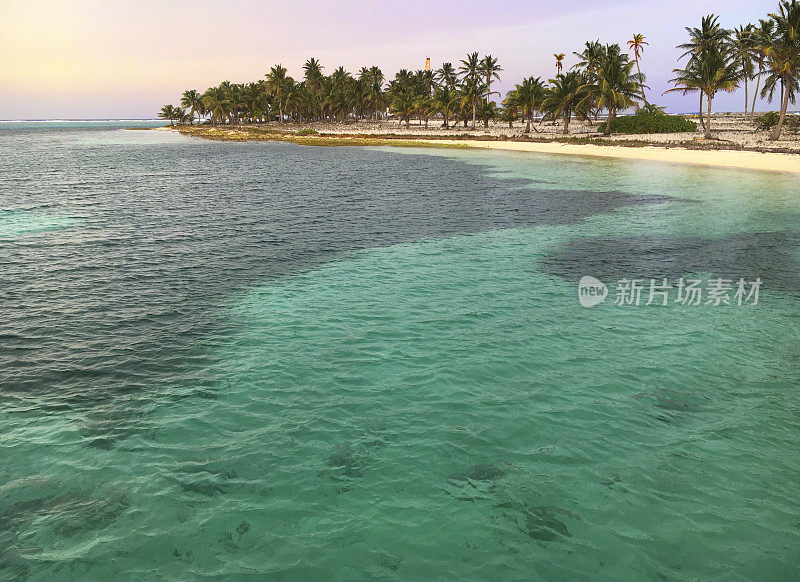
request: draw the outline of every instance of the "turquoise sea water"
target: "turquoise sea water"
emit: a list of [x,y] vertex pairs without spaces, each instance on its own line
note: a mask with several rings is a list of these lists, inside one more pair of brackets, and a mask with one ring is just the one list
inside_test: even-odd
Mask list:
[[[662,164],[472,151],[302,147],[288,144],[202,142],[161,132],[133,132],[101,127],[0,129],[0,578],[23,580],[371,580],[794,580],[800,578],[800,286],[800,179],[787,175]],[[764,281],[757,305],[614,305],[617,279],[663,277],[725,277]],[[590,274],[610,285],[606,302],[588,309],[579,305],[577,281]]]

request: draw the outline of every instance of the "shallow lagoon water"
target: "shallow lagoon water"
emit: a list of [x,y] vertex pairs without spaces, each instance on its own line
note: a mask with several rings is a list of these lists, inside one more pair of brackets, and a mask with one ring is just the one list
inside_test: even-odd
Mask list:
[[[469,151],[299,147],[290,144],[220,143],[100,128],[0,129],[0,215],[36,227],[1,230],[0,411],[0,573],[10,579],[407,579],[795,579],[800,576],[799,437],[800,329],[797,177],[674,165]],[[731,273],[765,280],[758,306],[615,306],[612,300],[588,310],[577,303],[578,278],[649,277],[666,260],[668,276]]]

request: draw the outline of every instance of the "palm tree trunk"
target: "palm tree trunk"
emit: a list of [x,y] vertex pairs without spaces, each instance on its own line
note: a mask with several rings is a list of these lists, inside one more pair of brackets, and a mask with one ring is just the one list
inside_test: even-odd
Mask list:
[[[788,107],[789,97],[790,92],[788,91],[781,91],[783,92],[781,104],[781,109],[780,114],[779,121],[769,138],[771,141],[775,141],[780,138]],[[783,90],[783,83],[782,85],[782,90]]]
[[747,109],[749,101],[748,96],[748,79],[746,73],[744,76],[744,80],[745,100],[744,110],[745,118],[747,115]]
[[640,89],[645,105],[649,105],[648,104],[644,91],[644,88],[643,81],[641,77],[641,73],[640,69],[638,56],[636,56],[635,62],[636,60],[637,71],[639,75],[640,83]]
[[476,101],[473,97],[472,106],[472,120],[471,129],[475,130],[476,128]]
[[712,95],[708,95],[708,115],[707,122],[704,128],[704,137],[709,140],[712,136],[711,131],[711,125],[712,103],[712,99],[713,99]]
[[703,110],[703,95],[704,95],[702,91],[700,91],[699,117],[701,125],[705,133],[706,127],[704,119]]
[[526,120],[527,122],[526,124],[525,133],[530,133],[531,124],[531,120],[530,116],[526,116]]
[[615,117],[616,111],[613,109],[609,109],[609,113],[604,132],[605,137],[606,136],[610,136],[611,134],[611,125]]
[[570,115],[568,111],[564,111],[564,125],[563,134],[566,135],[570,132],[569,131]]
[[760,83],[760,79],[763,71],[763,63],[759,63],[759,72],[757,78],[757,82],[752,102],[751,115],[754,114],[755,107]]

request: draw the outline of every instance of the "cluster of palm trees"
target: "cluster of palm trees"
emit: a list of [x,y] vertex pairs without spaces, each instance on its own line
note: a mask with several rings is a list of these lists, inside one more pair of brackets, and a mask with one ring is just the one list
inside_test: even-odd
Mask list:
[[174,122],[183,123],[181,124],[191,123],[193,119],[193,115],[189,114],[185,109],[171,105],[165,105],[158,114],[159,117],[170,121],[170,125],[174,128]]
[[[700,118],[706,139],[711,137],[711,119],[712,103],[716,94],[721,91],[732,92],[743,84],[745,97],[745,114],[749,105],[749,83],[756,83],[749,114],[754,115],[756,99],[759,95],[771,102],[775,94],[779,92],[780,114],[779,121],[768,138],[775,140],[780,139],[789,103],[795,103],[800,84],[800,3],[796,0],[780,0],[778,11],[759,21],[758,25],[750,24],[731,30],[724,29],[715,14],[704,17],[699,28],[687,27],[690,41],[678,46],[685,51],[681,58],[688,58],[685,68],[674,69],[675,77],[670,81],[676,86],[670,90],[685,94],[696,92],[700,95]],[[703,119],[703,100],[707,109],[706,119]]]
[[500,79],[499,74],[502,70],[496,58],[488,54],[482,58],[477,52],[468,54],[455,68],[451,62],[444,63],[437,71],[416,71],[400,70],[386,88],[388,110],[398,116],[408,127],[412,116],[416,116],[427,125],[429,118],[434,115],[440,115],[443,121],[442,126],[449,129],[451,122],[463,122],[465,128],[471,120],[471,128],[475,129],[479,118],[487,127],[489,122],[498,118],[500,111],[495,102],[491,100],[491,96],[500,94],[491,90],[493,81]]
[[[492,97],[501,95],[491,88],[503,70],[494,56],[471,53],[454,65],[446,62],[437,70],[400,70],[388,83],[379,67],[363,67],[355,76],[340,66],[327,75],[319,61],[311,57],[303,67],[303,80],[295,81],[280,63],[272,67],[261,81],[245,84],[223,83],[202,93],[192,89],[183,93],[179,107],[165,106],[159,116],[182,124],[207,117],[211,124],[257,123],[266,121],[331,122],[384,118],[393,115],[408,126],[414,117],[427,126],[432,116],[440,119],[445,129],[458,122],[475,129],[479,119],[487,128],[491,121],[524,122],[526,134],[532,130],[533,119],[561,121],[565,135],[573,118],[590,121],[604,111],[609,115],[604,131],[609,135],[618,112],[635,107],[655,112],[661,109],[647,102],[645,77],[641,72],[642,55],[648,43],[643,35],[637,33],[627,43],[630,56],[617,44],[603,44],[599,41],[586,42],[583,51],[574,53],[580,61],[564,73],[564,53],[555,53],[555,76],[546,83],[539,77],[528,77],[506,94],[499,107]],[[755,93],[772,100],[774,93],[780,92],[781,118],[771,137],[779,139],[789,102],[795,103],[800,69],[800,5],[797,0],[780,0],[779,11],[757,24],[729,30],[722,28],[714,14],[703,18],[700,28],[688,28],[690,42],[680,45],[688,61],[685,68],[675,70],[673,91],[700,93],[700,116],[706,137],[710,137],[712,101],[718,91],[732,91],[744,83],[746,113],[749,102],[749,83],[756,81]],[[703,120],[703,100],[707,106],[707,118]],[[756,107],[754,94],[751,111]]]
[[244,85],[225,82],[202,93],[195,90],[186,90],[180,100],[180,107],[164,106],[159,116],[180,123],[207,117],[213,125],[263,122],[268,120],[308,122],[314,121],[341,122],[350,120],[379,119],[393,115],[408,126],[414,118],[427,125],[432,117],[439,116],[445,129],[457,122],[476,130],[479,119],[487,128],[491,121],[502,120],[510,125],[519,120],[525,122],[525,133],[530,132],[533,118],[540,114],[542,119],[563,119],[565,134],[574,115],[582,120],[604,109],[613,117],[617,111],[638,105],[638,100],[643,98],[644,76],[632,69],[642,53],[637,52],[633,61],[616,45],[604,45],[597,41],[587,44],[586,51],[577,54],[584,60],[567,73],[561,73],[564,54],[557,56],[557,73],[548,86],[539,78],[527,78],[507,94],[500,108],[492,97],[501,95],[492,88],[503,70],[495,56],[470,53],[456,64],[446,62],[437,70],[400,70],[387,84],[379,66],[363,67],[355,77],[341,66],[326,76],[319,61],[311,57],[303,66],[304,78],[299,82],[288,76],[286,68],[279,64],[272,67],[261,81]]
[[[383,89],[384,77],[379,67],[363,68],[356,77],[340,66],[329,75],[323,75],[323,68],[317,59],[311,58],[304,64],[304,79],[298,83],[288,75],[287,69],[280,64],[273,66],[261,81],[245,84],[237,84],[226,81],[201,93],[196,90],[185,90],[180,100],[181,107],[193,119],[202,120],[205,116],[214,125],[264,122],[272,120],[287,121],[343,121],[349,119],[363,119],[374,115],[376,119],[385,110],[387,95]],[[165,105],[160,115],[165,118],[169,111],[175,112],[181,109]]]
[[[573,53],[581,60],[567,73],[558,72],[555,79],[550,80],[551,85],[541,105],[542,112],[551,118],[563,117],[564,133],[568,133],[569,120],[574,115],[580,119],[587,119],[592,112],[595,117],[604,109],[608,114],[608,121],[605,125],[606,136],[611,133],[613,121],[619,111],[633,107],[640,107],[639,100],[646,103],[645,92],[644,75],[640,73],[638,64],[645,42],[643,35],[637,33],[629,44],[633,43],[637,47],[633,60],[616,44],[604,45],[598,41],[587,42],[583,51]],[[557,68],[560,72],[563,54],[556,54]]]

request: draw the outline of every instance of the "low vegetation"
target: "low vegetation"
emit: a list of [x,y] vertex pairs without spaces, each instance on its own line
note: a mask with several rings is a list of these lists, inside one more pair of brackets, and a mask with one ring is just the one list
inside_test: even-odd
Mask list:
[[[753,120],[758,131],[772,131],[780,124],[780,113],[776,111],[771,111],[757,117]],[[790,133],[796,133],[800,132],[800,115],[795,114],[793,115],[787,115],[784,120],[783,129]]]
[[179,127],[179,131],[185,135],[218,141],[233,141],[237,142],[252,141],[277,141],[294,143],[301,145],[324,146],[387,146],[445,148],[461,149],[469,147],[458,143],[446,144],[434,143],[427,140],[408,139],[403,136],[390,135],[374,136],[338,134],[329,135],[322,134],[312,130],[314,134],[299,132],[282,132],[252,125],[222,128],[206,125],[190,125],[184,124]]
[[756,117],[753,121],[756,125],[756,129],[760,131],[769,131],[773,129],[778,124],[780,116],[778,112],[772,111]]
[[[660,112],[649,112],[641,110],[634,115],[614,118],[611,124],[611,133],[638,134],[670,133],[693,132],[697,131],[697,124],[681,116],[671,115]],[[598,125],[598,131],[606,132],[606,121]]]

